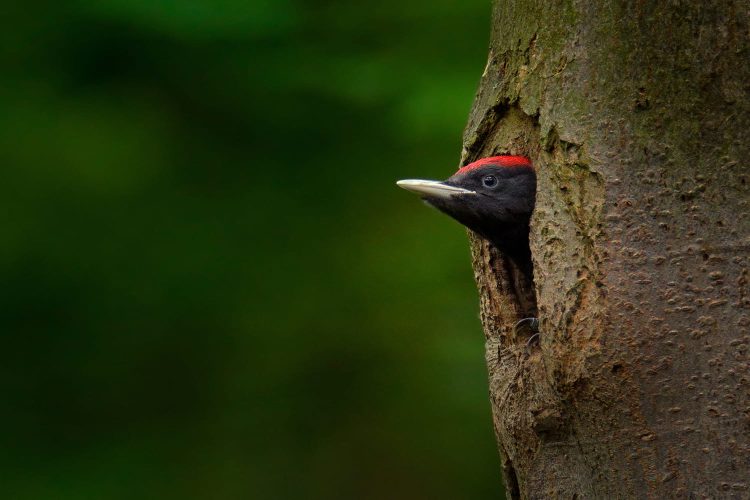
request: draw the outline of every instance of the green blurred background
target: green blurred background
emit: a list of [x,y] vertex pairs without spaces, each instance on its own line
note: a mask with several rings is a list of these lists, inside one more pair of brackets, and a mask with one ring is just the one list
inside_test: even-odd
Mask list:
[[0,260],[2,324],[1,466],[3,499],[245,499],[412,499],[501,498],[499,466],[491,425],[481,327],[464,229],[394,186],[403,177],[442,178],[457,168],[462,131],[486,57],[490,10],[489,0],[410,2],[387,0],[371,3],[288,0],[113,0],[61,2],[31,0],[3,5],[1,18],[0,153],[3,167]]

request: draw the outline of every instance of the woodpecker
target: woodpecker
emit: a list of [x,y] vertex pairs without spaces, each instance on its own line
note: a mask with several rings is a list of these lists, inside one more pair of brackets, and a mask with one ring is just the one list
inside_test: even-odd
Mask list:
[[[487,240],[516,264],[529,281],[533,281],[533,272],[529,242],[529,225],[535,201],[536,187],[536,175],[530,160],[523,156],[504,155],[484,158],[462,167],[453,175],[444,181],[413,179],[397,181],[398,186],[419,195],[428,204],[448,215]],[[525,318],[516,325],[516,330],[526,326],[537,335],[539,321],[535,318]]]
[[489,241],[514,262],[528,278],[532,278],[531,256],[529,246],[529,224],[534,205],[536,189],[536,175],[529,159],[522,156],[495,156],[476,161],[459,169],[455,174],[444,181],[437,181],[410,179],[397,181],[397,186],[420,195],[425,202],[451,217]]

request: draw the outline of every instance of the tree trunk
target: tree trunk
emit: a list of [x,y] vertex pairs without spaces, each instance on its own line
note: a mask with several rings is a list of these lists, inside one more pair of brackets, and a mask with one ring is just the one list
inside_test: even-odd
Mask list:
[[[479,238],[471,237],[486,340],[493,416],[509,498],[750,498],[750,291],[748,287],[748,251],[750,247],[750,91],[749,10],[747,1],[599,1],[495,0],[489,58],[465,134],[462,163],[499,153],[526,154],[535,162],[539,192],[530,236],[535,268],[535,286],[524,283],[506,260]],[[526,347],[526,336],[516,336],[511,325],[537,310],[541,321],[541,345]]]

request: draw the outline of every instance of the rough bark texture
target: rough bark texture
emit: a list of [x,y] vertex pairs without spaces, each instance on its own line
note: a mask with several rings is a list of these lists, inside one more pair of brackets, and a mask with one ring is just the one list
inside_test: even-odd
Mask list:
[[[480,289],[494,419],[509,498],[750,498],[750,296],[748,270],[750,243],[750,15],[747,1],[599,1],[495,0],[490,55],[465,135],[463,163],[495,153],[528,154],[534,162],[540,179],[530,240],[535,262],[535,286],[521,282],[509,263],[479,239],[472,237],[476,278]],[[512,323],[538,309],[542,333],[540,347],[525,348],[526,337],[514,338]]]

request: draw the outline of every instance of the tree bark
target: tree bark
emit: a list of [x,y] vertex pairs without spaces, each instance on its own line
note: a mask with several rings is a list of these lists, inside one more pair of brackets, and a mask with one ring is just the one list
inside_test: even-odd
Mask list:
[[[465,134],[462,164],[497,153],[526,154],[534,161],[538,177],[538,192],[530,239],[535,268],[535,284],[524,283],[506,260],[479,238],[471,238],[485,334],[493,416],[509,498],[750,498],[750,292],[748,288],[748,251],[750,247],[750,13],[747,1],[598,1],[495,0],[489,57]],[[526,347],[526,337],[514,335],[512,325],[521,317],[538,312],[541,322],[541,346]]]

